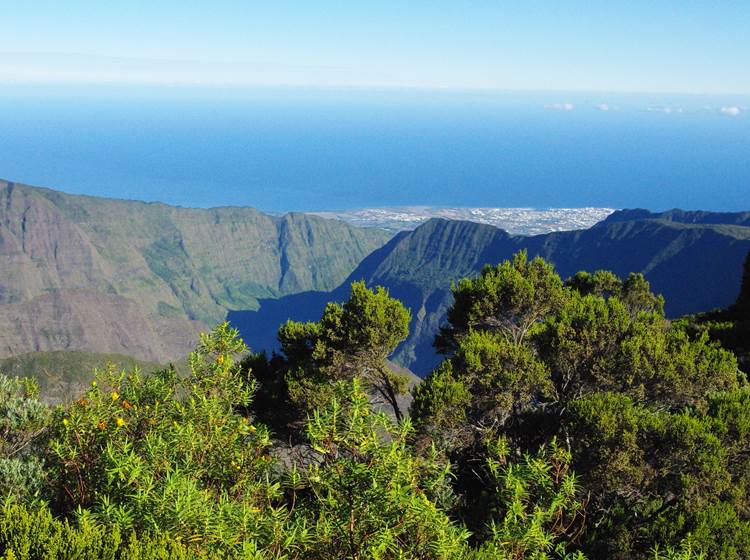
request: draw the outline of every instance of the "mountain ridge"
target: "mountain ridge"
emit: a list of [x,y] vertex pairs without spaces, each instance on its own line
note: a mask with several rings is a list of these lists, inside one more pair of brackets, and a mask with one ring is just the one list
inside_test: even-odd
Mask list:
[[317,319],[327,300],[343,301],[347,296],[349,282],[364,279],[369,286],[382,285],[412,310],[411,333],[392,358],[422,376],[439,361],[432,347],[432,341],[452,300],[450,284],[462,277],[477,274],[485,264],[495,264],[510,257],[519,250],[526,250],[530,257],[540,256],[555,264],[559,273],[565,278],[581,270],[609,269],[621,276],[642,271],[650,281],[655,292],[666,295],[668,315],[675,316],[731,305],[739,291],[742,263],[750,248],[750,227],[722,224],[699,224],[650,219],[604,221],[589,229],[529,236],[515,236],[489,225],[435,218],[410,232],[402,232],[364,260],[339,287],[330,292],[304,293],[270,302],[262,299],[260,310],[230,313],[229,318],[256,349],[274,347],[272,336],[256,334],[261,330],[283,323],[286,319],[307,320]]
[[300,213],[272,216],[252,208],[229,206],[206,209],[181,208],[160,203],[98,198],[0,181],[0,358],[29,352],[67,349],[132,356],[142,360],[161,363],[179,359],[193,346],[198,332],[228,316],[255,349],[274,348],[276,328],[287,319],[316,320],[327,300],[345,300],[350,282],[364,279],[370,286],[383,285],[413,310],[412,333],[393,358],[423,375],[436,360],[431,342],[451,301],[450,282],[478,273],[484,264],[494,264],[523,249],[553,262],[564,278],[582,269],[608,268],[621,276],[633,271],[646,273],[654,290],[667,296],[667,312],[672,316],[729,306],[737,295],[742,261],[750,248],[750,212],[726,213],[673,210],[656,213],[641,209],[617,211],[589,229],[526,236],[514,235],[492,225],[434,217],[415,229],[394,234]]
[[312,289],[329,290],[339,284],[365,256],[387,241],[391,234],[378,230],[364,230],[339,222],[301,214],[270,216],[252,208],[228,207],[209,209],[179,208],[163,204],[75,195],[0,180],[0,357],[32,351],[71,349],[130,355],[148,361],[163,362],[180,358],[193,347],[198,331],[224,319],[229,308],[255,308],[259,298],[285,295]]
[[647,209],[623,209],[615,211],[596,225],[620,221],[645,220],[643,219],[668,221],[686,224],[717,224],[750,226],[750,211],[740,212],[720,212],[696,210],[688,211],[676,208],[660,212],[652,212]]

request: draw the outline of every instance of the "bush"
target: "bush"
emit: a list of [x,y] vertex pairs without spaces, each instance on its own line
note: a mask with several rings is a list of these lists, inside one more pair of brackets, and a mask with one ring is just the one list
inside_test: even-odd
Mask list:
[[105,524],[115,524],[126,530],[167,532],[187,543],[219,547],[228,550],[241,550],[245,541],[269,543],[276,538],[279,521],[273,504],[279,493],[279,485],[267,483],[272,466],[267,429],[236,413],[234,408],[248,405],[252,389],[242,382],[233,356],[245,348],[226,323],[202,338],[201,346],[190,356],[191,375],[183,384],[170,369],[147,377],[138,372],[99,375],[85,395],[66,409],[59,410],[54,418],[48,452],[49,473],[53,481],[52,501],[58,512],[69,514],[84,509],[86,517]]
[[44,474],[40,457],[39,440],[46,430],[49,416],[49,408],[38,400],[39,389],[35,381],[28,379],[11,378],[0,374],[0,499],[11,497],[17,500],[30,501],[37,499],[41,492],[44,479]]

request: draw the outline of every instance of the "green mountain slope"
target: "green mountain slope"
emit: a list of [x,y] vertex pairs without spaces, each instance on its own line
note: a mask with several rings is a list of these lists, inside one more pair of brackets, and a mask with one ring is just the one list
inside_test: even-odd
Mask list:
[[[59,350],[47,352],[32,352],[0,360],[0,373],[11,376],[30,377],[38,381],[42,397],[49,402],[60,402],[76,398],[82,394],[94,378],[94,369],[102,371],[113,366],[117,371],[130,370],[136,367],[146,372],[156,371],[168,365],[141,361],[128,356],[113,354],[103,354],[71,350]],[[175,367],[184,367],[183,363]]]
[[580,270],[610,269],[622,277],[631,272],[643,272],[651,282],[655,292],[665,295],[670,317],[730,305],[739,291],[742,263],[750,248],[750,227],[724,223],[686,223],[640,212],[634,219],[607,220],[587,230],[554,233],[529,237],[511,236],[504,231],[491,226],[474,223],[433,219],[413,231],[399,234],[383,247],[366,258],[339,288],[330,293],[299,294],[276,301],[262,301],[260,311],[229,314],[230,318],[254,348],[273,347],[272,328],[290,318],[308,320],[319,316],[324,301],[345,299],[349,281],[363,279],[371,286],[384,285],[413,311],[410,337],[397,349],[394,360],[420,374],[426,374],[437,362],[432,341],[452,300],[450,283],[458,278],[477,273],[484,264],[494,264],[510,257],[519,250],[526,249],[531,257],[539,255],[554,263],[562,276],[567,277]]
[[222,320],[229,309],[253,309],[259,298],[277,297],[307,290],[329,290],[338,286],[366,255],[384,244],[391,235],[380,230],[355,228],[342,222],[299,214],[275,217],[250,208],[187,209],[160,204],[70,195],[51,190],[0,181],[0,357],[35,351],[67,349],[123,354],[158,363],[181,358],[194,346],[197,331]]

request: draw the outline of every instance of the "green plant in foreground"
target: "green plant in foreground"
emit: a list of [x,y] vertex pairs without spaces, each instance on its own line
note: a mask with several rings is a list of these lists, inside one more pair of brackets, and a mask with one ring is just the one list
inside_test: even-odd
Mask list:
[[0,499],[11,498],[23,501],[37,499],[42,489],[44,477],[42,464],[37,447],[37,440],[46,429],[49,413],[49,408],[38,400],[39,389],[37,383],[31,379],[11,378],[0,374]]
[[281,521],[274,505],[280,486],[268,482],[272,465],[267,429],[234,412],[236,407],[248,405],[252,390],[241,381],[233,356],[245,349],[236,332],[225,324],[201,338],[201,343],[190,359],[191,376],[182,384],[171,369],[147,377],[137,371],[127,374],[110,372],[99,376],[83,397],[55,416],[47,457],[55,493],[52,497],[55,509],[106,524],[116,524],[124,530],[167,532],[186,544],[216,545],[229,550],[243,550],[250,543],[260,544],[273,542]]
[[356,381],[340,384],[335,389],[336,394],[327,407],[314,412],[308,423],[307,434],[314,455],[307,465],[292,470],[287,477],[297,520],[309,528],[310,540],[301,558],[411,559],[442,559],[461,558],[465,552],[468,535],[465,529],[451,521],[446,512],[450,497],[448,466],[429,453],[424,457],[417,456],[408,443],[412,432],[410,422],[395,423],[383,413],[371,411],[361,385]]

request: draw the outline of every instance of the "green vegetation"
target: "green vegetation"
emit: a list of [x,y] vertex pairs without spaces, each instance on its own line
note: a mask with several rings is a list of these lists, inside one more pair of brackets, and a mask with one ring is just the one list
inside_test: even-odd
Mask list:
[[[560,277],[587,284],[578,286],[583,292],[606,289],[607,277],[572,279],[582,269],[593,271],[604,269],[626,280],[632,271],[646,275],[654,291],[665,296],[665,312],[669,318],[728,306],[736,299],[743,259],[750,250],[750,220],[742,213],[725,214],[689,212],[650,213],[646,211],[621,211],[587,230],[558,232],[533,236],[512,236],[494,226],[434,218],[410,232],[402,232],[362,261],[344,284],[329,294],[296,294],[262,306],[259,310],[234,313],[231,319],[251,347],[271,349],[273,341],[262,335],[290,317],[307,320],[320,316],[327,301],[344,301],[348,294],[350,280],[365,280],[368,287],[383,286],[413,312],[409,335],[392,356],[393,361],[424,377],[440,363],[431,343],[445,324],[447,313],[454,300],[449,286],[465,277],[478,275],[485,265],[511,260],[513,255],[525,249],[530,257],[540,256],[554,265]],[[271,328],[259,330],[253,327],[260,323]],[[603,283],[599,288],[590,283]]]
[[328,399],[326,394],[334,381],[362,378],[371,389],[375,390],[392,409],[397,420],[404,418],[396,397],[407,391],[408,378],[394,372],[388,367],[387,358],[407,336],[410,313],[400,302],[389,297],[385,289],[379,288],[375,292],[368,290],[363,282],[354,282],[351,287],[350,297],[344,305],[329,303],[319,322],[299,323],[290,321],[281,327],[278,334],[283,353],[287,356],[286,379],[291,400],[304,411],[309,412]]
[[[43,400],[54,402],[70,401],[78,397],[88,386],[95,376],[95,370],[105,370],[111,368],[118,370],[126,370],[139,369],[143,371],[156,371],[165,365],[142,361],[128,356],[117,354],[104,354],[71,350],[59,350],[46,352],[32,352],[0,360],[0,371],[10,376],[34,378],[38,383]],[[181,371],[187,368],[181,363],[176,366]]]
[[281,355],[248,354],[236,331],[225,322],[204,336],[189,360],[189,376],[178,376],[172,367],[146,375],[135,369],[100,371],[76,401],[51,407],[39,402],[37,382],[0,375],[0,559],[74,558],[401,559],[533,560],[634,559],[655,560],[738,559],[750,557],[750,386],[733,353],[721,347],[696,320],[668,321],[663,302],[639,273],[622,280],[608,271],[580,272],[564,282],[549,263],[522,253],[453,285],[454,302],[435,342],[445,358],[413,391],[408,414],[402,403],[407,381],[388,367],[387,358],[408,334],[409,312],[385,290],[354,282],[344,304],[329,304],[318,321],[280,325]]

